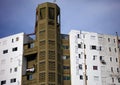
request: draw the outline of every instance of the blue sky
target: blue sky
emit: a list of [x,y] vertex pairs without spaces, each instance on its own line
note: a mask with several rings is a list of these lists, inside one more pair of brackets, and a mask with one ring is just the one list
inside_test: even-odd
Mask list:
[[[116,33],[117,31],[120,36],[120,0],[56,0],[56,2],[61,9],[61,32],[64,33],[69,33],[71,29],[82,30],[87,31],[100,33],[105,34],[110,34],[115,35],[115,31]],[[34,32],[35,19],[35,15],[36,7],[40,4],[44,2],[52,2],[55,0],[0,0],[0,37],[8,36],[9,35],[19,33],[21,32],[30,33]]]

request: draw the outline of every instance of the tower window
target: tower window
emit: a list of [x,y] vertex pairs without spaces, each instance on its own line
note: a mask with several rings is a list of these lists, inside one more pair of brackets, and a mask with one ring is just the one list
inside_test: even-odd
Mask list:
[[55,18],[54,13],[55,15],[55,11],[53,7],[52,9],[50,6],[49,11],[49,19],[54,19]]
[[40,19],[44,19],[46,15],[46,8],[44,7],[45,8],[41,8],[40,11]]

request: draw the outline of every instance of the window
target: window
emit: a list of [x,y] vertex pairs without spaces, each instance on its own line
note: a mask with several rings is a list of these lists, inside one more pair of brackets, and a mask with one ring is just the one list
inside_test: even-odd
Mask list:
[[86,76],[86,80],[88,80],[88,76]]
[[81,44],[78,44],[78,48],[81,48]]
[[49,19],[54,19],[55,17],[55,12],[54,8],[49,7]]
[[118,78],[118,83],[120,83],[120,78]]
[[82,69],[82,64],[79,64],[79,69],[83,70]]
[[102,46],[100,46],[99,48],[100,52],[102,50]]
[[40,19],[45,19],[46,13],[46,8],[41,8],[40,11]]
[[19,49],[16,47],[11,50],[13,51],[17,51]]
[[108,38],[108,42],[110,42],[110,38]]
[[64,71],[66,69],[70,69],[70,67],[68,66],[63,66]]
[[114,78],[112,78],[112,82],[114,82]]
[[69,49],[69,46],[67,46],[63,45],[63,47],[62,45],[63,49]]
[[102,56],[100,56],[100,60],[102,60]]
[[93,70],[98,70],[98,67],[97,66],[93,66]]
[[81,35],[77,34],[77,38],[80,38],[80,36]]
[[3,54],[4,54],[8,53],[8,50],[3,50]]
[[84,56],[85,60],[87,58],[85,53]]
[[2,85],[6,84],[6,80],[2,80],[4,81],[1,81],[1,85]]
[[14,39],[12,39],[12,44],[14,41]]
[[28,48],[34,48],[34,43],[29,43],[28,46]]
[[118,59],[116,57],[116,62],[118,62]]
[[70,76],[63,76],[63,80],[70,80]]
[[69,39],[69,35],[63,34],[61,35],[62,39],[68,40]]
[[83,80],[83,75],[80,75],[80,80]]
[[113,72],[113,67],[111,67],[111,72]]
[[17,67],[16,68],[15,66],[14,71],[17,72]]
[[115,44],[115,40],[114,38],[114,42]]
[[16,41],[19,41],[19,37],[16,37]]
[[81,58],[81,54],[78,54],[79,58]]
[[10,73],[12,73],[12,68],[10,68]]
[[119,68],[117,68],[117,72],[119,73]]
[[86,45],[84,43],[84,49],[86,49]]
[[111,52],[111,47],[109,47],[109,52]]
[[85,69],[87,69],[87,65],[85,65]]
[[112,61],[112,57],[110,57],[110,61]]
[[27,75],[27,80],[32,80],[33,79],[33,75]]
[[92,45],[91,48],[92,50],[96,50],[96,46],[94,45]]
[[16,82],[16,78],[14,78],[9,81],[12,83]]
[[115,52],[117,52],[116,47],[115,50],[114,48]]
[[95,55],[93,55],[93,59],[94,61],[97,56]]
[[69,59],[71,57],[67,56],[63,56],[63,60]]

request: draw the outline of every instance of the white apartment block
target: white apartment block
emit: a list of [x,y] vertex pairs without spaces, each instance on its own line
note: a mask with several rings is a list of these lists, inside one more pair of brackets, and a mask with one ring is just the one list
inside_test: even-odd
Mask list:
[[26,43],[29,39],[24,33],[21,33],[13,35],[7,37],[1,38],[0,39],[0,85],[21,85],[22,73],[23,56],[23,47],[24,43]]
[[72,30],[69,34],[70,44],[70,57],[71,75],[71,85],[120,85],[120,78],[119,59],[120,55],[119,53],[120,51],[118,47],[118,37],[116,36],[100,34],[91,32],[87,32],[83,31]]

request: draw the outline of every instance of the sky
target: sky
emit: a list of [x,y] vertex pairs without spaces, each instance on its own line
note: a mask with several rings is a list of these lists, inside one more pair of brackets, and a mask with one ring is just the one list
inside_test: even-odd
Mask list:
[[[101,33],[102,34],[106,34],[115,35],[115,34],[117,31],[120,36],[120,0],[56,0],[57,1],[55,2],[61,9],[61,33],[63,33],[68,34],[72,29],[77,30],[81,30],[85,31]],[[36,7],[40,4],[46,2],[51,2],[56,1],[54,0],[0,0],[0,37],[3,37],[18,33],[23,32],[24,32],[27,34],[32,33],[34,32]]]

